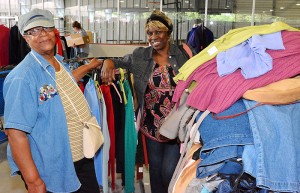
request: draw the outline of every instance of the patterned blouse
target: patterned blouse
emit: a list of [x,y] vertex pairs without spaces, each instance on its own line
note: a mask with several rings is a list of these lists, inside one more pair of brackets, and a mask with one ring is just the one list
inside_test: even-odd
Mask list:
[[165,118],[171,111],[175,103],[172,102],[172,95],[174,91],[176,85],[172,78],[176,75],[170,64],[164,65],[154,64],[154,68],[152,73],[149,79],[144,98],[145,103],[144,106],[143,119],[142,130],[144,134],[153,139],[160,142],[166,142],[171,140],[163,136],[159,133],[159,129],[161,126]]

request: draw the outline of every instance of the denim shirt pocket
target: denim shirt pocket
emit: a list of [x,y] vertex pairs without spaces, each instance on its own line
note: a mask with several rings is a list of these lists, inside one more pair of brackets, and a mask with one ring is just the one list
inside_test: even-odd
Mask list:
[[55,97],[55,96],[59,94],[58,93],[57,89],[51,84],[42,84],[39,89],[38,92],[38,96],[39,106],[41,106],[46,102],[50,100]]

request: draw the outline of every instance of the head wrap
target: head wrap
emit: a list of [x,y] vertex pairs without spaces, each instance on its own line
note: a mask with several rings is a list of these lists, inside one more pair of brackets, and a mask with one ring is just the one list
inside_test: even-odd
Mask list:
[[151,14],[149,18],[148,18],[146,23],[149,23],[151,21],[158,21],[162,23],[163,24],[168,28],[169,32],[172,32],[173,30],[173,25],[171,24],[169,25],[167,21],[162,17],[156,14]]

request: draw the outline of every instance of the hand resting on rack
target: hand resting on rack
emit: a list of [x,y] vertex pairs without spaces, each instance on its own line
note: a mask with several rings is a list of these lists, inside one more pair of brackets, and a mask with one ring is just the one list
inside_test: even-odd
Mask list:
[[114,63],[111,59],[107,59],[105,60],[104,60],[101,72],[101,76],[102,82],[109,85],[114,81],[115,81],[115,67]]
[[97,68],[102,65],[103,61],[104,60],[98,60],[100,59],[93,58],[90,62],[90,63],[82,65],[74,70],[73,69],[72,73],[76,81],[78,81],[83,77],[90,71],[93,69]]

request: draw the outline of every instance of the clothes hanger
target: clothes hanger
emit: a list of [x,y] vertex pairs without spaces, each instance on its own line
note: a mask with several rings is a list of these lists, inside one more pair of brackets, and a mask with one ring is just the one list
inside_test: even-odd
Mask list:
[[110,84],[114,87],[114,88],[119,98],[120,103],[122,103],[122,101],[123,101],[121,96],[115,84],[113,83]]
[[121,68],[119,68],[120,76],[121,76],[120,81],[119,81],[122,92],[123,92],[124,102],[125,106],[127,104],[127,100],[124,87],[124,83],[125,77],[124,70]]

